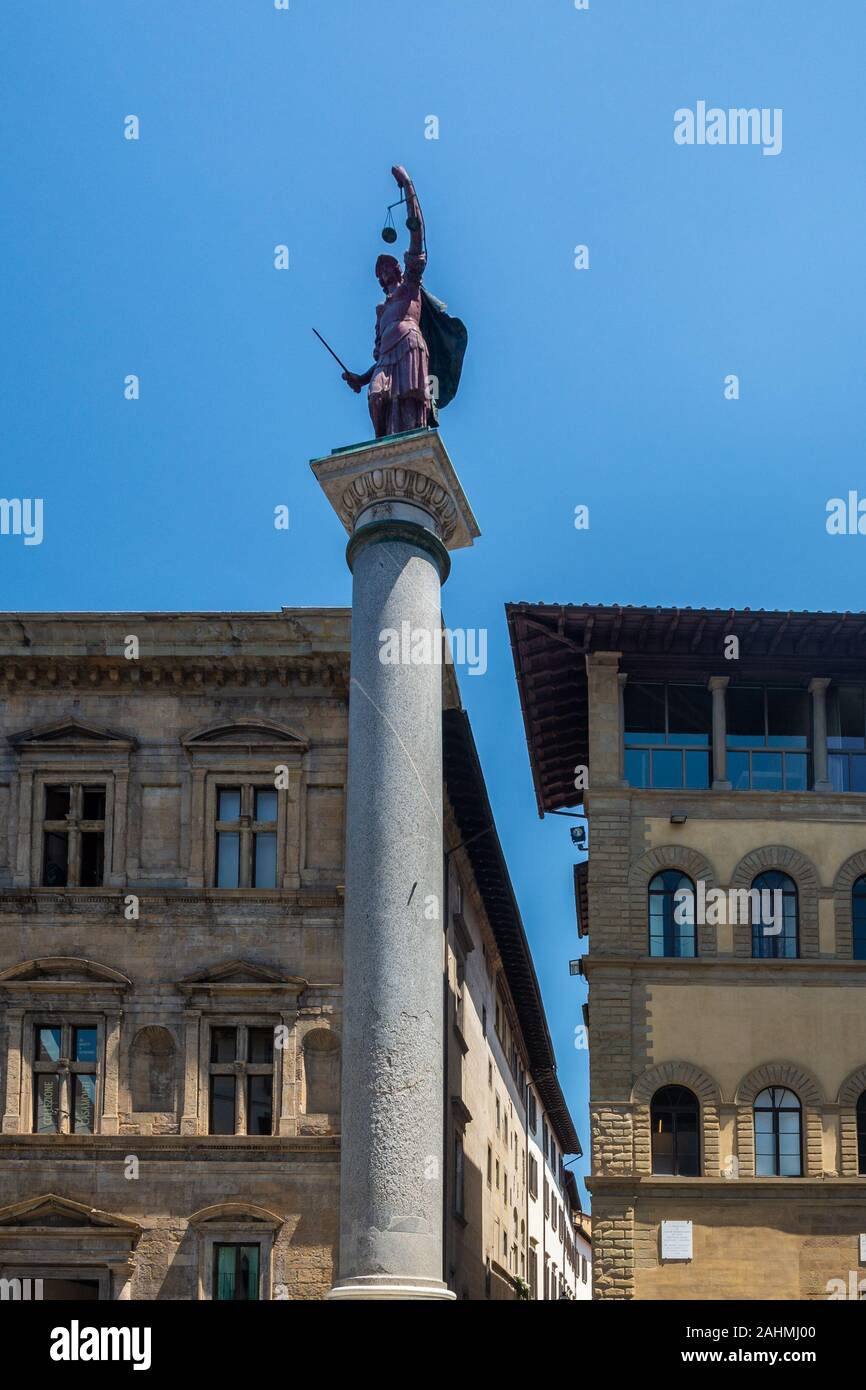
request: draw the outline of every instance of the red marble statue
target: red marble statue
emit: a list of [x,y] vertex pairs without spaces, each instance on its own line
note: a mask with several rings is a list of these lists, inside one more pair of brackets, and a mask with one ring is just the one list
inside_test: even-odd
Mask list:
[[402,270],[396,258],[386,254],[380,255],[374,270],[385,295],[384,303],[378,304],[373,366],[361,374],[345,371],[342,377],[356,394],[368,385],[368,406],[376,438],[426,427],[431,421],[428,345],[422,331],[422,278],[426,264],[426,255],[423,218],[412,181],[403,166],[395,166],[391,171],[405,196],[410,242]]

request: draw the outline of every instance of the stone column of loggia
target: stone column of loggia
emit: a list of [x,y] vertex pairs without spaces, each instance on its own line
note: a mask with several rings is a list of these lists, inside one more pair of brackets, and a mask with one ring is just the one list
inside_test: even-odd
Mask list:
[[351,533],[346,556],[353,574],[344,945],[339,1276],[330,1299],[451,1299],[443,1278],[443,988],[442,665],[436,654],[441,638],[440,588],[451,568],[447,545],[468,544],[477,531],[438,435],[425,431],[420,455],[415,434],[314,462],[314,469]]

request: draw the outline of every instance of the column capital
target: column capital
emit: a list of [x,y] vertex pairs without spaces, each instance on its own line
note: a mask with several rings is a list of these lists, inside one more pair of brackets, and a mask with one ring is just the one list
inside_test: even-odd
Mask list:
[[481,533],[438,430],[425,429],[335,450],[331,454],[311,461],[311,468],[349,535],[371,522],[426,522],[448,550],[470,547]]
[[708,683],[708,688],[710,691],[719,690],[725,690],[728,686],[731,678],[727,675],[723,676],[715,675],[709,678]]
[[818,693],[826,691],[829,686],[832,682],[831,678],[827,677],[814,677],[809,681],[808,692],[814,695]]

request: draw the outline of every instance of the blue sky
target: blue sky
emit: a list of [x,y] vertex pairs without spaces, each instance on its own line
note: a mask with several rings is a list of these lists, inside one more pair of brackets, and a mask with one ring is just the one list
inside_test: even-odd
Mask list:
[[[568,0],[438,0],[434,7],[380,0],[292,0],[286,13],[267,0],[15,0],[4,17],[2,256],[2,496],[44,498],[45,540],[38,547],[0,536],[0,607],[7,609],[260,609],[350,602],[343,533],[309,471],[308,459],[370,434],[365,410],[309,331],[314,323],[356,371],[369,365],[377,288],[372,273],[395,162],[413,174],[428,226],[428,287],[467,322],[471,339],[460,396],[443,416],[442,433],[484,533],[474,550],[457,554],[444,599],[449,625],[490,629],[488,674],[460,677],[547,1002],[563,1082],[586,1147],[586,1057],[571,1046],[584,986],[567,975],[575,943],[568,821],[537,819],[502,607],[508,599],[861,610],[866,540],[825,533],[826,500],[866,486],[863,465],[864,215],[862,69],[866,11],[780,0],[696,6],[693,0],[593,0],[585,13]],[[783,150],[676,145],[673,112],[697,104],[783,109]],[[290,531],[273,530],[273,508],[290,506]],[[126,374],[140,375],[141,399],[124,400]],[[276,244],[289,246],[290,270],[272,268]],[[575,245],[589,245],[590,269],[574,270]],[[574,530],[574,507],[589,505],[590,529]],[[128,114],[140,117],[140,140],[122,138]],[[724,399],[724,377],[739,375],[740,399]],[[439,117],[439,140],[424,139],[427,116]]]

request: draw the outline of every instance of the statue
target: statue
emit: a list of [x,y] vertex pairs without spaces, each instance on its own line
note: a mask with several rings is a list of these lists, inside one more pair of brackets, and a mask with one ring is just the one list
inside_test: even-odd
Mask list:
[[[410,242],[402,270],[397,258],[384,253],[376,260],[375,273],[386,298],[378,305],[373,365],[362,374],[343,370],[343,378],[356,394],[368,386],[368,406],[376,438],[438,425],[438,410],[452,400],[458,387],[468,335],[462,322],[446,314],[444,305],[430,295],[421,283],[427,261],[424,221],[413,183],[402,165],[391,169],[406,205]],[[388,241],[396,239],[395,231],[389,228]]]

